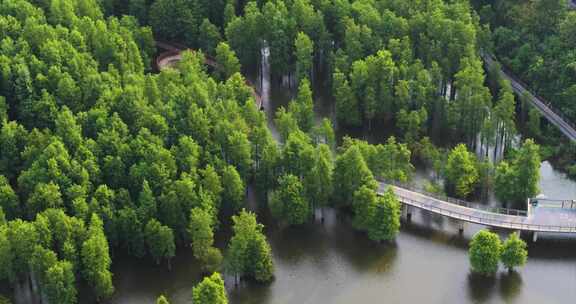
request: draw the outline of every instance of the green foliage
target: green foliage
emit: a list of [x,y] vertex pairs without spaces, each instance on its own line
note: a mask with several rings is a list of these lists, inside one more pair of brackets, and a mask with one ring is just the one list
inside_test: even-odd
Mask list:
[[359,189],[364,186],[374,190],[377,188],[377,184],[361,153],[360,148],[356,145],[352,145],[337,157],[335,165],[333,177],[334,189],[334,196],[342,206],[347,206],[351,204],[353,200],[353,194]]
[[476,165],[476,158],[472,153],[468,151],[465,145],[461,144],[457,146],[449,153],[445,169],[445,175],[448,187],[447,190],[448,193],[453,193],[459,197],[465,198],[474,190],[479,178],[479,174]]
[[510,270],[511,270],[515,267],[524,266],[522,265],[526,264],[528,254],[527,249],[527,245],[519,236],[516,232],[510,235],[507,240],[503,243],[501,257],[502,264]]
[[165,259],[169,261],[175,254],[175,244],[174,235],[172,229],[159,223],[156,219],[151,219],[146,225],[144,232],[145,237],[146,241],[150,254],[157,264],[159,264],[161,259]]
[[157,304],[170,304],[170,303],[164,295],[161,295],[157,298],[156,303]]
[[392,189],[388,188],[383,195],[379,197],[374,207],[368,230],[368,237],[375,241],[390,241],[394,239],[398,233],[400,228],[400,222],[401,206]]
[[334,190],[332,176],[334,168],[332,153],[328,145],[322,144],[317,146],[316,155],[312,169],[305,175],[303,184],[309,201],[313,210],[317,207],[327,206]]
[[240,72],[240,63],[234,51],[230,49],[230,47],[226,42],[222,42],[217,45],[215,52],[216,56],[215,57],[216,62],[220,65],[218,70],[220,74],[220,78],[224,80],[229,78],[234,74]]
[[353,204],[354,215],[353,222],[355,228],[367,232],[370,239],[376,241],[388,241],[393,240],[399,231],[400,225],[400,203],[397,199],[392,189],[387,189],[383,195],[377,195],[375,190],[371,189],[366,186],[363,186],[354,193]]
[[353,205],[354,214],[353,223],[355,228],[361,230],[367,230],[370,226],[372,219],[374,215],[378,199],[377,194],[375,190],[364,185],[354,192],[352,207]]
[[350,126],[359,126],[361,123],[361,118],[358,106],[358,102],[346,77],[347,76],[337,70],[333,75],[333,82],[332,89],[336,105],[336,114],[338,121]]
[[540,165],[541,161],[539,147],[534,141],[529,139],[525,141],[521,148],[516,152],[514,157],[510,162],[506,161],[502,161],[496,168],[495,181],[495,192],[498,198],[505,202],[522,203],[538,194],[539,189],[538,185],[540,178]]
[[83,274],[85,279],[93,288],[95,293],[98,298],[104,298],[109,296],[114,292],[114,288],[112,284],[112,274],[110,271],[111,259],[109,255],[109,245],[104,233],[102,220],[95,214],[93,214],[90,221],[90,225],[86,241],[82,244],[81,253],[83,268]]
[[226,166],[222,173],[222,184],[226,186],[222,192],[222,196],[225,203],[231,210],[235,211],[239,211],[243,206],[245,202],[245,188],[243,180],[234,166]]
[[48,279],[44,284],[45,291],[48,299],[52,303],[72,304],[77,302],[77,294],[75,276],[71,262],[65,261],[61,261],[56,263],[46,270],[45,275]]
[[279,176],[278,183],[278,188],[270,195],[269,204],[272,215],[279,221],[284,221],[290,225],[300,225],[305,223],[309,220],[312,211],[310,205],[304,192],[304,188],[298,177],[290,174]]
[[7,219],[12,219],[16,218],[20,214],[20,210],[19,201],[18,197],[4,176],[0,175],[0,206],[6,214]]
[[469,256],[471,268],[473,272],[485,275],[493,275],[498,269],[498,265],[502,249],[502,245],[499,237],[497,234],[484,230],[482,230],[475,234],[470,244],[469,249]]
[[228,302],[226,291],[224,286],[224,282],[221,277],[219,273],[215,272],[210,276],[206,277],[197,285],[193,287],[192,296],[194,303],[203,304],[227,304]]
[[302,79],[309,79],[312,77],[313,57],[314,47],[314,43],[304,32],[299,32],[296,37],[294,43],[296,62],[297,79],[299,83]]
[[312,128],[314,124],[314,104],[313,100],[312,91],[310,87],[310,83],[307,78],[302,78],[299,85],[298,92],[296,99],[290,102],[289,107],[289,111],[297,121],[298,126],[301,130],[305,132],[309,132]]
[[191,210],[189,229],[193,252],[195,257],[201,261],[204,265],[204,268],[208,271],[215,271],[220,265],[222,258],[220,251],[216,248],[213,247],[214,237],[213,229],[214,230],[213,216],[207,211],[198,207]]
[[265,236],[262,232],[263,225],[256,222],[256,216],[252,213],[243,210],[237,215],[232,217],[234,234],[229,243],[226,258],[228,271],[234,275],[247,276],[252,278],[259,282],[268,282],[273,279],[274,267],[270,247]]

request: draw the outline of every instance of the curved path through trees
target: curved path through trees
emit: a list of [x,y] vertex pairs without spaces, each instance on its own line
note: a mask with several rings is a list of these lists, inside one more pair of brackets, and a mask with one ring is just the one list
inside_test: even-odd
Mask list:
[[[416,208],[457,220],[479,224],[487,226],[524,231],[539,232],[572,233],[576,233],[576,209],[560,208],[552,208],[543,212],[533,213],[515,209],[497,208],[491,208],[447,197],[442,197],[429,193],[420,192],[404,185],[392,184],[381,182],[379,184],[378,194],[383,194],[387,187],[391,187],[399,200],[404,205],[406,212],[410,212],[410,208]],[[181,52],[188,49],[186,47],[161,42],[157,42],[157,47],[166,51],[157,56],[156,63],[159,70],[172,66],[181,59]],[[262,97],[256,88],[251,82],[247,81],[247,85],[251,87],[257,106],[262,107]],[[206,57],[205,63],[214,68],[219,68],[218,63],[213,59]]]
[[[542,98],[532,93],[525,84],[511,73],[502,67],[500,67],[500,74],[511,83],[513,90],[519,95],[528,97],[528,101],[551,123],[557,127],[560,131],[572,141],[576,141],[576,126],[563,116],[561,112],[553,108],[550,103],[547,102]],[[482,57],[488,69],[495,67],[497,61],[493,56],[486,53],[482,53]]]

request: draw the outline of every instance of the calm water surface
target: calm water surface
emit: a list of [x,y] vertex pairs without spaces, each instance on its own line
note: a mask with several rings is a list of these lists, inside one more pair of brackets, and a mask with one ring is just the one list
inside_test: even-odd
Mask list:
[[[391,303],[572,303],[576,297],[576,238],[567,238],[561,235],[541,235],[537,243],[529,243],[530,258],[528,264],[517,272],[509,273],[502,269],[494,279],[479,278],[470,274],[467,253],[467,243],[474,233],[485,227],[467,223],[463,235],[458,234],[458,222],[416,210],[411,223],[403,222],[403,227],[395,242],[388,244],[376,244],[368,240],[366,236],[353,230],[348,219],[339,217],[334,210],[326,210],[324,225],[317,221],[304,227],[289,229],[280,229],[264,215],[258,217],[266,226],[266,234],[271,245],[276,269],[276,280],[267,286],[244,282],[235,288],[231,277],[225,277],[230,303],[242,304]],[[160,293],[167,295],[174,304],[191,303],[191,289],[201,278],[196,260],[192,257],[191,250],[183,248],[173,262],[171,272],[164,266],[152,267],[149,262],[125,258],[116,259],[113,266],[116,294],[108,303],[136,304],[153,303]],[[551,198],[576,198],[576,183],[554,170],[548,162],[543,162],[541,170],[541,192]],[[283,90],[272,90],[271,95],[275,103],[264,101],[269,118],[279,106],[285,105],[291,94]],[[319,116],[330,116],[333,112],[329,104],[320,96],[316,109]],[[424,183],[425,174],[418,170],[414,182]],[[509,231],[495,231],[505,237]],[[251,194],[252,205],[257,205],[255,197]],[[225,247],[225,240],[219,240],[220,247]]]

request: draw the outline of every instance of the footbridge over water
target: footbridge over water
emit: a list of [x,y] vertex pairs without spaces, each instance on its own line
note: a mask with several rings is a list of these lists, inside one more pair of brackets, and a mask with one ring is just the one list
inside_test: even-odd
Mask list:
[[405,186],[380,183],[379,192],[381,195],[390,186],[401,203],[402,203],[409,214],[411,208],[416,208],[457,220],[493,227],[529,232],[576,233],[576,209],[573,205],[567,204],[561,207],[546,208],[533,207],[528,203],[528,211],[513,209],[489,207],[420,191]]
[[[568,208],[546,208],[533,208],[528,203],[528,211],[513,209],[489,207],[456,199],[423,192],[404,185],[381,182],[377,193],[382,194],[390,186],[408,213],[412,208],[416,208],[457,220],[493,227],[532,232],[537,233],[541,232],[564,233],[576,233],[576,209],[574,203]],[[157,42],[158,47],[165,50],[156,60],[157,67],[161,69],[171,66],[181,60],[181,52],[188,48],[182,46]],[[258,106],[262,106],[262,97],[253,84],[247,81],[248,86],[252,88],[254,99]],[[207,56],[204,63],[218,69],[218,63]]]

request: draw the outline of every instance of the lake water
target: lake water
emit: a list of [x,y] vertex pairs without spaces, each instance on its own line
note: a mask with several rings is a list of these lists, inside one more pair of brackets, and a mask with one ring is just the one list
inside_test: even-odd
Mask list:
[[[416,211],[410,223],[405,221],[395,243],[377,244],[368,240],[366,236],[353,230],[348,219],[338,217],[334,210],[326,210],[324,225],[317,221],[303,227],[279,230],[265,215],[258,218],[266,225],[266,234],[271,245],[276,269],[274,282],[265,285],[243,282],[235,288],[232,278],[225,277],[230,302],[236,304],[292,304],[403,303],[571,303],[576,297],[576,239],[560,235],[540,235],[537,243],[529,243],[529,263],[517,272],[509,273],[502,268],[495,278],[487,279],[474,276],[469,273],[467,246],[469,239],[484,226],[466,223],[463,235],[458,234],[459,224],[454,221],[424,212]],[[159,266],[151,266],[150,262],[124,258],[115,259],[113,268],[116,293],[108,304],[152,304],[160,293],[167,295],[173,304],[191,303],[191,288],[202,278],[190,249],[182,248],[172,263],[172,270]],[[548,162],[543,162],[541,170],[541,192],[551,198],[576,198],[576,183],[554,170]],[[271,98],[284,101],[266,105],[268,116],[289,98],[289,92],[274,91]],[[328,116],[333,112],[326,102],[319,102],[316,110],[323,116]],[[504,238],[509,231],[495,231]],[[251,198],[252,206],[258,205],[252,193]],[[417,179],[421,181],[423,174],[418,174]],[[222,247],[225,240],[218,240]]]

